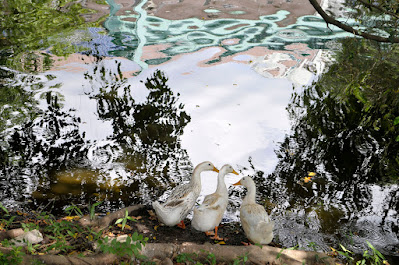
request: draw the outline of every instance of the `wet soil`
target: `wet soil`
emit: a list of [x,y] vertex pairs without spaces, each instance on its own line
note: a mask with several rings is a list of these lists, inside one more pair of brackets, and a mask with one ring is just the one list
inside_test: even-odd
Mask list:
[[[179,244],[189,242],[200,244],[208,243],[215,244],[241,246],[249,242],[245,235],[243,230],[239,222],[222,223],[219,227],[218,234],[224,240],[218,240],[212,239],[203,232],[195,230],[191,225],[191,220],[186,218],[184,221],[187,228],[183,229],[177,226],[169,227],[159,222],[151,206],[145,206],[129,215],[137,220],[134,221],[128,220],[125,227],[122,229],[121,224],[115,225],[115,219],[102,233],[104,236],[109,235],[115,237],[126,234],[131,234],[136,231],[144,236],[148,238],[148,243],[172,243]],[[10,221],[9,225],[5,227],[0,226],[0,234],[8,230],[20,228],[28,224],[34,225],[42,232],[45,227],[49,225],[49,221],[42,217],[40,213],[34,212],[23,213],[18,211],[2,217],[4,221]],[[52,217],[54,221],[59,222],[62,220],[69,220],[77,225],[79,222],[79,217],[73,218],[69,218],[63,214]],[[269,245],[282,247],[273,242]],[[100,219],[105,214],[99,214]]]

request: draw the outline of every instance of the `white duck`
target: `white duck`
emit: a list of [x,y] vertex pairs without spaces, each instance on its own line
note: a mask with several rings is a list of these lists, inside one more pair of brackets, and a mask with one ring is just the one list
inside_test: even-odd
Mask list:
[[269,244],[273,238],[273,234],[274,222],[270,220],[270,219],[263,206],[260,205],[255,202],[256,191],[256,187],[254,181],[248,176],[243,178],[238,182],[232,185],[244,185],[247,189],[247,193],[242,203],[240,210],[240,218],[242,226],[246,235],[249,240],[256,244],[263,244],[261,245]]
[[200,193],[201,189],[201,180],[200,173],[204,171],[213,171],[220,172],[210,161],[206,161],[197,165],[194,170],[191,178],[190,182],[176,187],[171,193],[168,199],[162,204],[156,201],[152,203],[152,205],[158,217],[161,222],[168,226],[173,226],[179,224],[179,227],[185,228],[184,219],[194,206],[197,199]]
[[238,174],[231,165],[227,164],[220,169],[218,176],[217,188],[215,192],[206,196],[202,203],[199,207],[194,209],[194,213],[192,221],[192,225],[196,230],[204,232],[209,236],[211,234],[211,230],[215,229],[215,233],[214,237],[211,237],[212,239],[223,240],[222,238],[218,237],[217,233],[218,229],[218,225],[220,224],[228,203],[228,191],[226,185],[224,181],[224,177],[229,173]]

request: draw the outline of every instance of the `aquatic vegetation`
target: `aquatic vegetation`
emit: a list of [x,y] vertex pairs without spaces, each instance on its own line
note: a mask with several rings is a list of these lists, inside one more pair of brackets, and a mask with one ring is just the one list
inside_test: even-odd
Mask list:
[[[19,69],[23,71],[38,71],[41,69],[47,69],[52,62],[48,55],[42,50],[50,49],[52,54],[63,56],[71,54],[75,52],[84,50],[85,48],[76,44],[85,39],[89,39],[91,37],[80,30],[100,24],[94,23],[87,23],[82,15],[95,11],[85,8],[75,1],[69,0],[64,0],[55,2],[50,0],[40,1],[31,1],[27,0],[15,1],[0,1],[0,28],[2,29],[0,41],[1,45],[0,56],[5,63],[15,69]],[[12,56],[3,56],[8,54],[12,54]]]

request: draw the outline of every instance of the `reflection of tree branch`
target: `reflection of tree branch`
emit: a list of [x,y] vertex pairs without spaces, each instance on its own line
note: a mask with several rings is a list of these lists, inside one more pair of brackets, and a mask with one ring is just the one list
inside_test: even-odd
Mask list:
[[374,5],[363,0],[357,0],[360,2],[365,6],[370,8],[373,9],[373,8],[378,10],[382,13],[388,14],[399,19],[399,15],[395,14],[396,13],[391,12],[388,10],[384,9],[379,6]]
[[334,18],[328,15],[321,7],[318,3],[317,0],[309,0],[309,1],[315,9],[322,17],[327,24],[331,24],[336,26],[340,28],[345,31],[349,32],[355,35],[360,36],[366,39],[374,40],[378,42],[382,42],[399,43],[399,38],[397,37],[388,37],[388,38],[360,31],[346,24],[342,23],[338,21]]

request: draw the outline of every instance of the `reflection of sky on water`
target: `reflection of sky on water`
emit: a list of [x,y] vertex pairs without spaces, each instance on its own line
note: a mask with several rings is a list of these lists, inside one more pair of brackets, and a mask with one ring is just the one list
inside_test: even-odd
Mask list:
[[[264,78],[276,76],[282,77],[305,60],[313,60],[315,52],[311,49],[323,47],[331,39],[348,35],[341,31],[328,29],[322,19],[314,16],[306,16],[299,18],[296,24],[285,27],[278,27],[277,22],[285,19],[289,12],[282,10],[275,14],[266,16],[260,16],[258,20],[234,19],[225,19],[203,20],[195,18],[180,20],[171,20],[150,16],[142,8],[146,1],[142,1],[134,9],[135,13],[116,16],[119,6],[110,0],[111,9],[110,16],[104,24],[108,32],[106,37],[97,34],[95,29],[91,29],[94,39],[88,46],[95,45],[99,54],[119,56],[133,61],[121,59],[123,72],[139,74],[136,78],[129,78],[135,99],[139,102],[145,99],[148,92],[139,81],[144,80],[154,72],[155,68],[163,70],[169,78],[169,86],[176,92],[180,93],[180,101],[185,105],[185,109],[192,119],[185,129],[184,134],[181,138],[182,148],[186,149],[193,164],[206,160],[210,160],[219,166],[230,162],[233,166],[248,167],[249,157],[257,169],[271,174],[277,162],[274,150],[289,128],[289,123],[285,108],[290,98],[292,83],[286,79]],[[96,115],[96,102],[84,94],[81,89],[85,81],[82,74],[63,72],[59,76],[63,79],[66,103],[70,107],[76,109],[83,121],[80,127],[85,133],[88,140],[102,141],[112,134],[111,122],[100,120]],[[204,172],[204,193],[212,193],[216,184],[216,178]],[[310,46],[305,49],[286,48],[291,44],[301,42]],[[302,72],[296,77],[306,84],[312,74]],[[112,60],[103,60],[109,69],[116,66]]]
[[[186,55],[156,68],[166,72],[169,78],[168,85],[176,92],[180,93],[180,100],[185,106],[185,111],[190,115],[192,120],[186,127],[182,139],[182,148],[186,149],[193,164],[199,163],[205,160],[210,160],[220,167],[225,163],[230,163],[234,166],[248,166],[248,158],[252,157],[253,164],[259,169],[268,173],[272,172],[277,161],[274,150],[278,142],[282,140],[289,127],[289,123],[285,108],[289,100],[293,85],[285,79],[277,79],[265,78],[254,71],[246,64],[231,62],[209,67],[198,67],[200,61],[208,59],[218,52],[218,48],[209,48],[196,53]],[[63,91],[66,107],[76,109],[82,120],[80,127],[86,134],[86,139],[100,141],[105,139],[113,133],[111,122],[98,119],[96,112],[96,101],[91,99],[85,94],[85,80],[81,72],[53,71],[52,73],[59,77],[51,82],[63,82]],[[155,68],[149,68],[143,71],[136,77],[129,79],[135,99],[139,102],[145,99],[148,92],[140,81],[145,79],[152,74]],[[204,194],[214,192],[216,181],[215,175],[203,173]],[[126,72],[138,69],[137,65],[127,60],[122,59],[121,70]],[[103,60],[108,69],[116,66],[114,60]],[[229,185],[235,181],[237,177],[226,181]]]
[[[266,172],[272,172],[277,159],[273,151],[278,141],[282,141],[285,131],[289,129],[289,124],[285,109],[292,90],[290,82],[283,79],[267,79],[259,75],[247,65],[232,63],[228,63],[207,68],[196,66],[198,60],[202,60],[208,56],[212,56],[212,48],[195,54],[187,55],[169,64],[157,67],[170,75],[169,85],[180,94],[181,101],[185,104],[185,109],[193,120],[186,126],[182,141],[182,147],[187,150],[194,165],[207,159],[219,166],[229,162],[233,165],[248,166],[248,158],[251,156],[255,165]],[[216,179],[204,174],[204,188],[206,194],[215,189]],[[147,70],[137,77],[145,76],[153,70]],[[190,72],[186,75],[181,75],[182,72]]]

